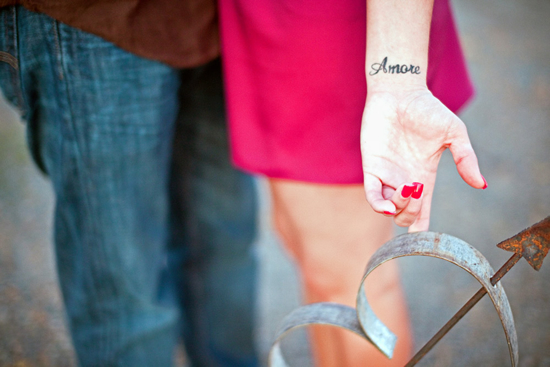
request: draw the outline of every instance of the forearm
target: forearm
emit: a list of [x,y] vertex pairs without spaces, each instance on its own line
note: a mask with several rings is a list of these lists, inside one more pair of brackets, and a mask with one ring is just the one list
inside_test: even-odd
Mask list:
[[369,91],[391,91],[409,88],[426,88],[429,37],[433,0],[367,0],[367,42],[366,71],[367,83]]

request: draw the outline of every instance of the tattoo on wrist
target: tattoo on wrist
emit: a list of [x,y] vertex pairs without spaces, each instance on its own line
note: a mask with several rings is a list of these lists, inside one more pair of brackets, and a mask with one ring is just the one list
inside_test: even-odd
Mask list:
[[404,74],[408,73],[413,74],[421,74],[420,70],[420,66],[415,66],[411,64],[407,65],[408,64],[402,64],[388,65],[388,57],[385,57],[381,63],[375,63],[371,65],[372,71],[369,72],[369,75],[373,76],[377,74],[381,71],[385,73],[396,74]]

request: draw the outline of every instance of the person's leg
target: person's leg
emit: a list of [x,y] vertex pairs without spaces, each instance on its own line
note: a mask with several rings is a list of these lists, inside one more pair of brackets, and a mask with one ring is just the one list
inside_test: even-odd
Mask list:
[[257,270],[255,251],[252,246],[256,237],[257,226],[256,219],[257,205],[255,185],[252,177],[235,169],[230,162],[227,132],[224,108],[220,61],[216,60],[202,67],[182,71],[181,105],[175,141],[171,180],[171,232],[169,254],[170,271],[175,283],[184,310],[183,335],[188,354],[193,366],[259,366],[253,335],[255,311]]
[[[393,233],[391,220],[372,211],[365,199],[363,187],[359,185],[319,185],[283,180],[270,179],[270,186],[273,198],[273,209],[275,225],[285,246],[297,263],[303,284],[306,303],[331,301],[354,306],[357,292],[367,262],[376,249],[392,237]],[[367,280],[367,297],[376,314],[399,337],[393,359],[390,361],[370,344],[352,333],[335,328],[319,327],[312,328],[312,348],[316,366],[403,366],[410,355],[412,344],[406,305],[400,282],[398,269],[395,261],[378,268]]]
[[56,198],[54,221],[57,268],[74,344],[81,366],[170,366],[176,336],[177,310],[159,305],[156,301],[158,276],[167,235],[167,193],[169,158],[177,108],[178,72],[164,65],[137,57],[99,38],[57,22],[47,16],[11,7],[18,31],[17,42],[22,92],[25,102],[30,145],[37,162],[51,178]]

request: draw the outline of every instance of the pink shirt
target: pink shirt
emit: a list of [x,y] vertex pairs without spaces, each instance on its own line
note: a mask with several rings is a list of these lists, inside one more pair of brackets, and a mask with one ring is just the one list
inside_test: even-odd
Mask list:
[[[365,66],[366,0],[220,0],[221,39],[233,163],[244,170],[273,177],[320,183],[362,183],[362,176],[359,134],[366,93]],[[456,112],[474,93],[466,68],[448,0],[435,0],[429,48],[428,87],[447,107]]]

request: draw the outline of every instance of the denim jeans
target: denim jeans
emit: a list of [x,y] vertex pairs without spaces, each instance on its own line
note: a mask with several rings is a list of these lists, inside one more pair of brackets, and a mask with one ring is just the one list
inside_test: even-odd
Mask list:
[[57,269],[75,350],[81,366],[170,366],[175,345],[179,337],[183,338],[192,366],[257,366],[253,337],[256,261],[252,245],[256,235],[256,196],[253,178],[233,169],[229,161],[219,60],[195,69],[177,70],[163,64],[135,56],[98,37],[60,23],[45,15],[31,12],[21,7],[0,8],[0,84],[5,95],[21,112],[26,123],[29,146],[35,162],[51,179],[55,193],[54,236]]

